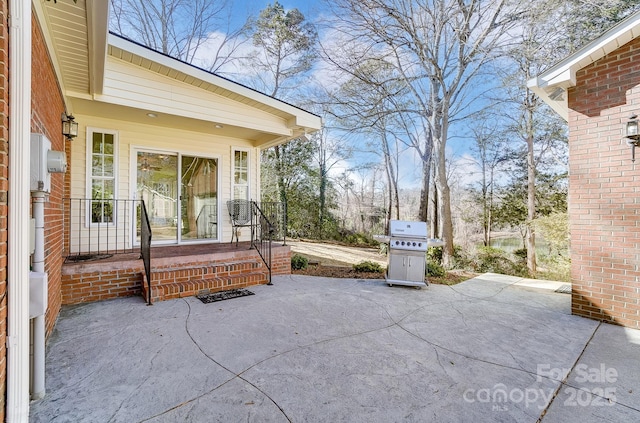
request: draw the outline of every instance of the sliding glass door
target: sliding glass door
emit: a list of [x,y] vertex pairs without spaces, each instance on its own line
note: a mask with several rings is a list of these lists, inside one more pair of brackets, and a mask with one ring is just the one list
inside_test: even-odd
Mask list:
[[177,204],[178,195],[177,172],[177,155],[175,154],[137,151],[137,199],[144,199],[151,226],[153,241],[177,241],[177,219],[178,215]]
[[181,186],[182,190],[181,197],[181,235],[183,240],[204,239],[218,239],[218,199],[217,180],[218,168],[216,159],[183,155],[181,159]]
[[218,240],[218,159],[186,155],[173,152],[136,151],[137,198],[145,201],[150,221],[154,243],[177,243],[182,241],[205,240]]

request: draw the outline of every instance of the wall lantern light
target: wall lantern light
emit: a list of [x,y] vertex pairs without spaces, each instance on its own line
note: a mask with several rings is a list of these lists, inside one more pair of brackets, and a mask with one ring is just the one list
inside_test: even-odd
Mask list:
[[627,139],[627,143],[631,148],[632,158],[632,162],[636,161],[635,160],[635,150],[636,146],[640,146],[640,131],[639,122],[636,114],[632,114],[629,118],[625,125],[625,136]]
[[73,119],[75,119],[73,115],[68,115],[63,112],[61,117],[62,123],[62,133],[66,136],[68,140],[75,138],[78,134],[78,123]]

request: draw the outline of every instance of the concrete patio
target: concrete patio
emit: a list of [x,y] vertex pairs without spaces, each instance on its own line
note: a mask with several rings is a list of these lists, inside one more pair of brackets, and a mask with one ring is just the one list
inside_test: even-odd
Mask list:
[[432,285],[423,289],[387,286],[383,280],[356,280],[287,276],[274,277],[274,286],[250,287],[256,295],[207,304],[193,297],[145,305],[141,298],[128,298],[64,307],[47,347],[47,396],[31,405],[31,422],[429,422],[539,422],[640,422],[640,332],[570,315],[570,295],[553,292],[557,285],[492,274],[486,274],[455,286]]

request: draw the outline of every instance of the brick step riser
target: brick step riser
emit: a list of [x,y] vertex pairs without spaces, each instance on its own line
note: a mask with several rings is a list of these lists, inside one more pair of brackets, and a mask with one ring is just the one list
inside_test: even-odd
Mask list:
[[[216,277],[205,279],[195,279],[179,282],[169,282],[162,284],[152,284],[151,290],[152,294],[152,302],[162,301],[172,299],[193,296],[203,293],[210,293],[233,289],[243,288],[249,286],[261,284],[266,284],[268,280],[266,273],[258,272],[260,273],[248,273],[225,277]],[[147,299],[147,286],[145,282],[142,288],[142,296]]]
[[[268,271],[262,262],[257,262],[254,260],[241,261],[229,264],[195,263],[191,264],[165,268],[153,268],[151,274],[151,281],[152,285],[161,285],[185,282],[196,279],[206,279],[232,277],[248,273],[257,273],[262,272],[266,274]],[[146,285],[146,276],[143,281]]]

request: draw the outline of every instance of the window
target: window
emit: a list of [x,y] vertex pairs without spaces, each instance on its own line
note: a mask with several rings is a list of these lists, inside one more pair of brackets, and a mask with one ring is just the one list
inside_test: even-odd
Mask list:
[[245,150],[233,150],[233,199],[249,199],[249,151]]
[[115,216],[114,204],[116,181],[116,166],[115,162],[116,136],[115,132],[99,131],[90,131],[87,142],[90,169],[87,173],[89,178],[88,185],[90,188],[90,223],[96,224],[105,223],[113,223]]

